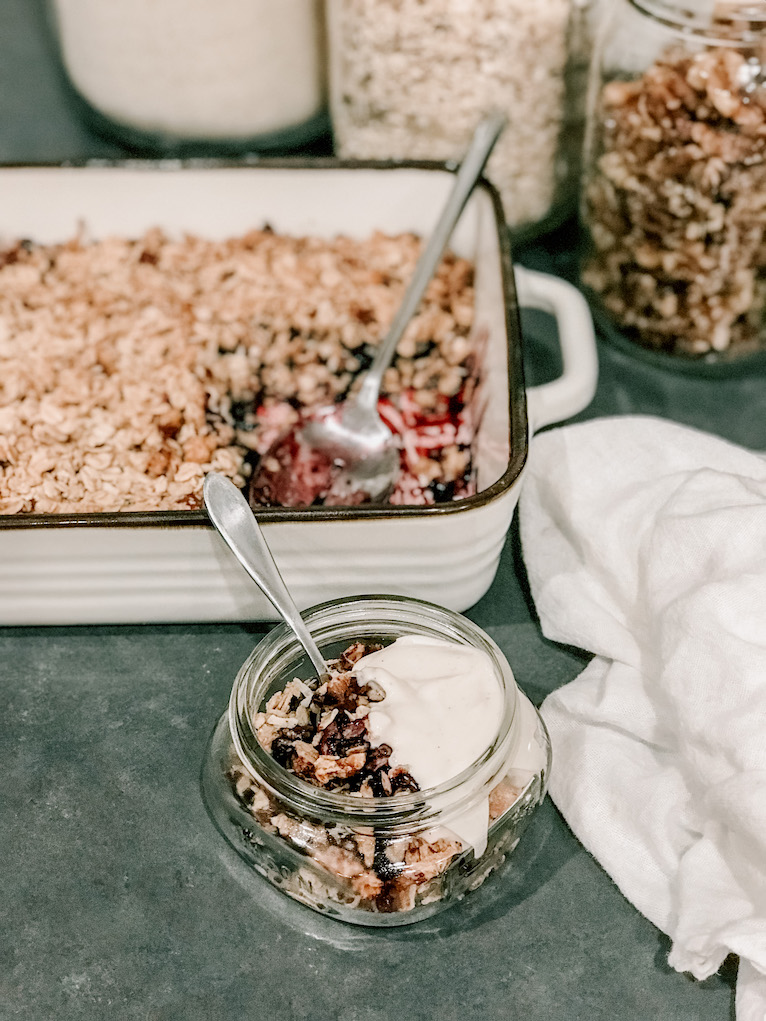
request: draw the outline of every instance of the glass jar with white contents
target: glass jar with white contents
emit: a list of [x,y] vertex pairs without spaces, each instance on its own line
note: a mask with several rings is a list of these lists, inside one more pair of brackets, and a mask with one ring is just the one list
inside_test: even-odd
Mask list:
[[324,88],[324,39],[321,0],[47,0],[64,73],[92,126],[132,148],[161,155],[219,154],[266,150],[301,145],[327,129]]
[[[330,681],[318,679],[289,628],[280,624],[259,644],[236,676],[228,711],[219,720],[208,747],[203,768],[203,795],[210,815],[223,836],[257,873],[289,896],[326,915],[361,925],[390,926],[415,922],[458,902],[503,865],[545,794],[551,762],[550,743],[541,717],[515,683],[509,664],[496,643],[464,616],[423,601],[393,596],[370,596],[321,604],[303,615],[331,667]],[[407,755],[407,728],[411,752],[419,745],[441,762],[442,780],[422,753],[419,762],[400,761],[399,749]],[[406,677],[401,664],[412,663],[412,676]],[[378,738],[392,735],[390,745]]]
[[489,161],[486,174],[500,193],[507,221],[517,237],[527,238],[557,224],[575,210],[584,112],[583,75],[590,49],[590,0],[401,0],[394,5],[375,0],[332,0],[327,6],[329,104],[336,151],[343,158],[373,159],[455,160],[461,157],[477,122],[492,108],[502,109],[509,122]]

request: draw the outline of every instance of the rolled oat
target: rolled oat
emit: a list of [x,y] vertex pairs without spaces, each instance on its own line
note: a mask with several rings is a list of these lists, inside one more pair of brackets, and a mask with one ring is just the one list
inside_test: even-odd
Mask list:
[[[419,255],[421,241],[413,235],[375,235],[364,240],[286,237],[265,228],[219,242],[192,236],[172,238],[155,229],[136,239],[114,237],[91,241],[79,237],[54,246],[17,241],[0,250],[0,514],[162,510],[200,507],[204,474],[214,469],[244,486],[256,459],[307,408],[341,399],[368,363],[400,300]],[[447,254],[404,338],[384,385],[392,412],[406,419],[412,408],[453,411],[459,394],[476,375],[476,343],[472,336],[473,270],[468,261]],[[470,421],[463,420],[464,430],[443,449],[444,471],[434,481],[432,468],[409,479],[400,500],[425,503],[469,473]]]

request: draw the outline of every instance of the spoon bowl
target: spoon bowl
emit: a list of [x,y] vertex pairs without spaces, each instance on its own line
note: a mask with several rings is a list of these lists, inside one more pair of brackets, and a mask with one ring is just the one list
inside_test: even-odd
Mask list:
[[[291,449],[299,449],[307,462],[317,453],[334,468],[333,493],[344,495],[344,502],[380,502],[388,496],[395,485],[400,466],[399,441],[377,411],[384,372],[391,362],[404,332],[417,310],[427,287],[438,267],[451,235],[506,123],[505,115],[494,110],[479,123],[433,231],[418,261],[404,297],[388,332],[378,348],[357,392],[340,404],[317,410],[302,420],[295,435],[289,438]],[[250,487],[253,495],[270,492],[269,465],[280,461],[280,456],[267,453],[260,462],[267,467],[258,471]]]
[[374,406],[360,399],[348,401],[339,408],[331,408],[323,415],[310,418],[302,427],[302,437],[313,448],[324,452],[333,463],[343,468],[334,482],[333,489],[336,493],[347,493],[349,497],[361,490],[373,503],[386,499],[395,483],[400,461],[399,446],[393,433],[377,412],[377,395]]

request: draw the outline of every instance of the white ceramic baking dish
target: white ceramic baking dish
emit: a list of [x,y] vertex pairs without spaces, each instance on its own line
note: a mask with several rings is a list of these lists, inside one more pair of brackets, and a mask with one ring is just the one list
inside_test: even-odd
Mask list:
[[[388,593],[423,598],[460,611],[473,605],[491,585],[519,493],[532,430],[575,414],[590,402],[596,386],[597,362],[591,317],[579,291],[557,278],[517,268],[514,276],[502,213],[495,190],[483,182],[472,198],[453,237],[453,249],[476,262],[476,328],[486,330],[489,338],[483,375],[486,402],[475,454],[479,492],[469,499],[428,507],[265,509],[257,514],[287,583],[301,607],[349,594]],[[347,164],[321,160],[297,163],[213,164],[147,163],[69,167],[7,167],[0,169],[0,242],[24,237],[45,243],[67,240],[83,223],[94,238],[109,233],[133,237],[155,225],[171,233],[190,231],[209,237],[228,237],[268,223],[279,233],[366,236],[373,231],[428,233],[451,185],[451,171],[443,166]],[[276,614],[211,527],[203,510],[153,513],[0,516],[0,625],[249,620],[271,620]],[[517,302],[555,314],[562,348],[563,374],[551,383],[525,390]]]

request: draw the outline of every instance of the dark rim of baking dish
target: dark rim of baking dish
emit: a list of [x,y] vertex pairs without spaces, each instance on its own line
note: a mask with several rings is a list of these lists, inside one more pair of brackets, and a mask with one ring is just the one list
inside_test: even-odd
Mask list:
[[[509,394],[509,459],[503,474],[490,486],[471,496],[458,500],[427,506],[355,506],[263,507],[254,512],[260,522],[295,521],[329,521],[422,518],[443,517],[486,506],[507,492],[521,474],[528,452],[528,428],[520,317],[514,281],[510,239],[499,194],[491,182],[482,177],[477,185],[490,196],[498,236],[501,276],[504,302]],[[457,165],[454,161],[399,160],[351,160],[332,157],[262,157],[253,155],[235,158],[94,159],[59,163],[7,163],[1,170],[74,169],[127,169],[151,172],[190,169],[230,170],[277,169],[343,170],[347,169],[376,171],[415,170],[453,173]],[[212,526],[204,508],[185,510],[127,511],[0,515],[0,529],[54,527],[165,528]]]

